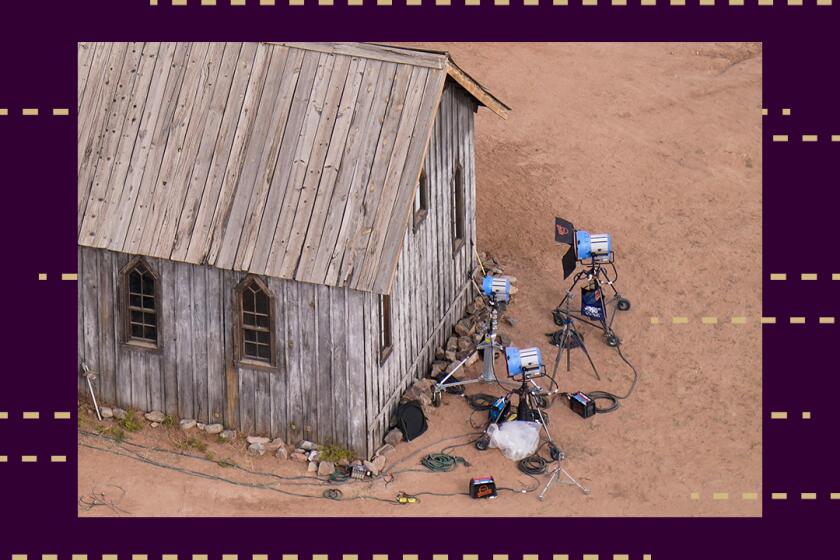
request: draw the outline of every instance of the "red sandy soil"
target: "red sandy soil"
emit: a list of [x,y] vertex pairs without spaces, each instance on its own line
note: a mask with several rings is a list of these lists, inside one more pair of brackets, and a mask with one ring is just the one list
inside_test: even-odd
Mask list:
[[[634,305],[615,322],[624,353],[642,373],[636,392],[616,412],[583,420],[556,402],[550,409],[552,432],[568,456],[563,466],[593,491],[587,497],[574,486],[553,486],[543,503],[535,495],[506,492],[492,502],[421,494],[419,503],[402,506],[370,500],[340,502],[291,497],[265,487],[317,496],[325,489],[297,463],[246,456],[243,443],[221,444],[202,433],[214,458],[228,457],[242,467],[284,476],[309,476],[305,486],[196,459],[165,454],[80,435],[80,442],[195,471],[264,487],[244,487],[166,469],[132,458],[80,446],[79,496],[102,492],[120,507],[79,507],[79,515],[192,516],[522,516],[760,516],[760,501],[742,499],[742,493],[761,493],[761,149],[761,46],[743,43],[639,44],[451,44],[414,45],[451,51],[456,61],[514,109],[506,121],[481,108],[477,115],[478,246],[500,259],[520,290],[509,310],[517,325],[502,328],[518,346],[538,345],[552,362],[555,353],[544,335],[554,329],[550,311],[562,297],[561,250],[553,241],[553,217],[563,215],[585,230],[613,233],[621,291]],[[383,480],[341,486],[345,498],[364,495],[393,500],[397,492],[465,492],[469,477],[491,473],[501,486],[519,489],[536,485],[495,449],[481,453],[466,445],[454,450],[473,464],[445,474],[401,472],[387,485]],[[410,444],[401,444],[389,459],[395,470],[417,469],[420,456],[447,446],[441,439],[470,432],[470,410],[463,399],[448,395],[430,417],[430,432]],[[573,370],[560,376],[561,389],[626,391],[630,373],[592,328],[584,327],[588,346],[605,380],[596,382],[579,351],[573,355]],[[129,442],[172,449],[179,430],[147,429],[130,436]],[[499,392],[496,387],[475,385],[469,391]],[[718,317],[718,324],[702,324],[701,317]],[[672,324],[672,317],[688,317],[688,324]],[[746,317],[746,324],[731,324],[731,317]],[[82,424],[89,430],[96,424],[89,415]],[[728,500],[713,499],[713,493],[728,492]]]

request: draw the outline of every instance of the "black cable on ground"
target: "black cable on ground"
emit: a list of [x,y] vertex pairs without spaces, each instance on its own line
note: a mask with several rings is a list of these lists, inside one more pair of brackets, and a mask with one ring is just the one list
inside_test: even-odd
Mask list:
[[625,358],[621,351],[620,345],[615,347],[621,359],[626,363],[633,373],[633,379],[629,388],[624,395],[618,395],[605,391],[593,391],[586,394],[597,403],[598,400],[609,400],[611,404],[605,407],[598,407],[596,403],[596,413],[601,414],[612,412],[616,410],[620,407],[620,401],[628,398],[634,390],[638,380],[638,373],[634,366]]
[[[220,461],[203,456],[196,455],[181,451],[175,451],[158,447],[148,446],[129,441],[118,441],[114,438],[100,434],[83,430],[79,430],[80,434],[86,436],[113,442],[124,447],[128,446],[154,452],[188,458],[211,463],[233,469],[242,471],[249,474],[277,479],[285,482],[290,485],[298,485],[302,486],[317,485],[325,485],[331,482],[342,482],[342,480],[326,480],[314,478],[310,476],[286,476],[264,471],[259,471],[246,468],[234,463],[227,463],[220,465]],[[303,481],[301,482],[288,482],[290,481]]]
[[485,411],[490,409],[492,405],[499,397],[483,393],[477,393],[466,397],[468,403],[471,408],[476,411]]
[[[265,484],[242,482],[215,475],[162,463],[142,456],[118,452],[114,450],[79,442],[79,446],[88,448],[136,460],[153,466],[178,472],[189,476],[222,482],[233,485],[246,488],[268,490],[292,497],[318,499],[325,499],[335,501],[337,497],[329,497],[325,493],[321,495],[304,494],[281,489]],[[386,499],[373,496],[361,495],[344,498],[339,494],[329,493],[333,496],[338,496],[342,501],[359,500],[370,500],[393,504],[397,503],[393,500]]]
[[545,473],[547,468],[548,461],[539,455],[534,454],[519,461],[518,466],[520,471],[531,476]]

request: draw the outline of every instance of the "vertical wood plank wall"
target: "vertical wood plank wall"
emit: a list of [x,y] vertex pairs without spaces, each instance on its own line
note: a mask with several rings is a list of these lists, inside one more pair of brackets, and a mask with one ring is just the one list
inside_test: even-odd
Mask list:
[[[379,363],[379,315],[377,294],[272,278],[263,278],[274,298],[277,367],[273,369],[239,368],[234,362],[233,327],[236,310],[233,292],[246,274],[147,257],[146,261],[160,277],[159,351],[139,350],[122,343],[122,312],[119,305],[120,273],[129,261],[130,255],[99,249],[79,247],[78,334],[79,359],[98,375],[93,387],[102,403],[166,413],[207,423],[222,423],[246,433],[268,434],[294,444],[303,439],[341,445],[369,457],[380,445],[405,388],[428,371],[436,348],[443,345],[473,292],[467,278],[475,266],[475,224],[474,99],[451,83],[444,90],[424,164],[430,193],[428,216],[415,232],[410,220],[392,288],[392,353],[384,364]],[[465,245],[453,255],[453,180],[459,163],[465,176]],[[80,377],[79,394],[87,394],[86,384]]]
[[[475,253],[475,188],[474,125],[475,101],[458,86],[449,82],[443,93],[424,164],[430,193],[428,216],[415,232],[413,226],[413,216],[406,233],[392,289],[393,351],[384,364],[379,365],[378,330],[378,295],[364,293],[367,341],[365,346],[367,415],[367,445],[371,453],[381,446],[384,435],[393,423],[400,396],[411,383],[428,372],[437,347],[445,345],[455,323],[462,317],[467,303],[475,294],[468,277],[477,264]],[[456,167],[459,163],[462,168],[465,194],[465,245],[453,255],[453,185]]]
[[[148,410],[160,410],[180,418],[194,418],[203,423],[220,423],[247,433],[271,435],[295,444],[302,439],[345,446],[364,455],[368,449],[364,422],[365,388],[363,345],[356,340],[363,337],[362,292],[273,278],[264,279],[274,299],[274,311],[277,363],[274,369],[237,367],[234,360],[232,335],[236,311],[234,291],[246,274],[146,257],[146,261],[160,278],[159,352],[124,345],[119,297],[122,271],[131,256],[100,249],[79,247],[79,359],[98,375],[94,386],[98,399],[104,404]],[[80,378],[79,394],[87,395],[86,382]],[[360,312],[347,312],[353,301]]]

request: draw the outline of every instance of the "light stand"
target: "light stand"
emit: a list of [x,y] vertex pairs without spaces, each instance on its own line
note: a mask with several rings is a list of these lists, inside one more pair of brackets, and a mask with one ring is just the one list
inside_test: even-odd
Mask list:
[[[489,446],[490,438],[488,431],[490,425],[498,424],[502,419],[503,412],[508,408],[511,397],[515,394],[519,396],[516,415],[516,420],[535,421],[540,423],[548,439],[551,458],[557,460],[563,455],[555,443],[547,425],[547,420],[542,411],[544,404],[541,400],[542,388],[533,380],[546,375],[545,367],[542,363],[541,356],[537,348],[521,349],[515,348],[508,348],[505,353],[508,376],[516,381],[516,377],[521,377],[518,387],[510,390],[506,394],[495,401],[491,408],[495,406],[498,413],[495,417],[491,416],[491,420],[483,435],[476,441],[475,447],[480,450],[485,450]],[[513,369],[510,363],[514,363]]]
[[481,374],[478,378],[460,381],[449,381],[456,372],[461,369],[469,358],[469,355],[463,359],[432,387],[432,402],[434,406],[439,406],[441,398],[443,392],[455,387],[460,387],[477,382],[486,383],[494,382],[496,378],[495,369],[495,351],[505,349],[497,340],[498,319],[500,308],[506,304],[507,300],[492,292],[488,295],[481,293],[489,309],[486,332],[483,341],[475,347],[483,352],[483,369]]
[[[574,277],[573,283],[560,303],[553,312],[555,323],[559,326],[563,326],[569,317],[603,330],[608,346],[615,347],[620,344],[620,340],[611,327],[617,313],[608,311],[613,304],[618,312],[629,310],[631,305],[629,300],[622,297],[615,286],[617,275],[612,252],[608,258],[593,258],[588,262],[584,264],[585,268],[577,273]],[[578,314],[571,313],[568,308],[568,301],[577,285],[581,280],[589,283],[597,292],[597,298],[600,303],[602,311],[600,321],[595,322]],[[607,302],[604,291],[604,283],[613,291],[613,297]],[[606,264],[612,268],[613,275],[611,278],[606,269]]]
[[589,495],[592,491],[588,488],[583,486],[562,467],[560,461],[558,460],[550,478],[541,492],[538,497],[539,501],[544,501],[544,497],[551,486],[559,477],[561,473],[568,479],[568,482],[564,481],[562,482],[565,483],[577,486],[585,495]]
[[[560,312],[562,328],[557,337],[557,341],[558,349],[551,378],[556,380],[556,376],[562,356],[565,350],[566,357],[567,373],[571,369],[571,350],[574,348],[580,348],[585,355],[597,379],[600,381],[600,375],[586,347],[582,336],[577,330],[573,321],[574,316],[571,313],[569,307],[573,295],[574,283],[572,287],[566,294],[560,305],[565,305],[565,309]],[[557,316],[557,311],[555,311],[555,319]]]

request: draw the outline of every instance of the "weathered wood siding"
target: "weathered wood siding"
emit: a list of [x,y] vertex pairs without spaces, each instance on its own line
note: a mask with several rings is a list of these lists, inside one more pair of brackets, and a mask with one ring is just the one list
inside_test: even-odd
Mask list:
[[[236,288],[246,274],[148,257],[146,261],[160,278],[159,350],[151,351],[124,344],[119,300],[121,273],[131,256],[106,250],[79,247],[79,359],[99,375],[94,387],[101,402],[146,411],[156,409],[181,418],[194,418],[203,423],[222,423],[246,433],[268,434],[296,444],[301,439],[338,444],[365,454],[367,443],[363,412],[365,407],[364,344],[358,340],[364,331],[363,293],[344,288],[335,288],[274,278],[263,278],[274,298],[273,317],[275,324],[277,368],[246,368],[235,365],[233,346]],[[79,391],[85,395],[88,389],[82,380]]]
[[[295,443],[301,439],[341,445],[368,456],[380,446],[404,388],[428,371],[437,347],[443,346],[473,293],[468,277],[475,266],[475,223],[474,100],[451,81],[443,92],[424,164],[429,188],[429,213],[419,228],[407,227],[392,287],[392,353],[382,366],[379,362],[378,294],[262,276],[273,296],[277,357],[276,369],[239,368],[234,362],[235,289],[246,273],[149,257],[145,258],[160,278],[159,351],[142,350],[122,343],[122,320],[119,302],[120,273],[132,256],[103,249],[79,247],[79,359],[99,374],[94,387],[101,402],[146,410],[159,409],[175,416],[234,427],[246,433],[268,434]],[[465,177],[465,244],[453,254],[453,180],[459,164]]]
[[410,210],[414,176],[419,169],[447,72],[447,55],[404,51],[369,45],[287,45],[259,43],[102,43],[79,44],[78,240],[81,245],[275,277],[383,293],[399,257],[402,219]]
[[[475,294],[468,276],[477,264],[475,253],[475,218],[474,99],[453,83],[449,81],[442,95],[424,165],[429,188],[429,214],[416,230],[408,226],[392,289],[393,352],[381,367],[378,360],[378,295],[365,293],[366,331],[369,335],[365,350],[367,403],[368,448],[374,450],[379,447],[387,430],[393,423],[393,415],[399,403],[399,397],[410,384],[427,373],[437,347],[444,345],[456,321],[462,317],[467,303]],[[453,254],[452,193],[455,170],[458,165],[462,167],[465,195],[465,245]]]

